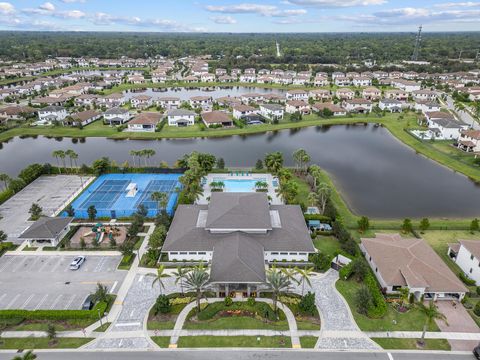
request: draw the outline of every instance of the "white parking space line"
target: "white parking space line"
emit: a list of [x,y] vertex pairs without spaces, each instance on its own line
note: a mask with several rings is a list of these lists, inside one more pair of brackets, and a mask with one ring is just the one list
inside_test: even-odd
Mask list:
[[44,259],[42,263],[38,269],[38,272],[42,272],[48,267],[50,263],[50,259],[46,258],[48,259]]
[[4,294],[0,296],[0,303],[1,303],[3,299],[8,295],[6,294]]
[[44,303],[48,297],[50,295],[46,294],[35,307],[35,310],[37,310],[41,308],[41,307]]
[[104,265],[107,258],[106,257],[102,257],[98,263],[93,271],[94,272],[101,272],[102,269]]
[[387,353],[389,360],[394,360],[394,359],[391,353]]
[[50,308],[51,310],[55,309],[56,306],[63,296],[63,294],[58,295],[57,297],[52,304]]
[[11,307],[17,300],[20,296],[20,294],[17,294],[8,304],[6,307],[6,309],[10,309]]
[[28,304],[32,299],[35,295],[36,294],[31,294],[23,304],[21,307],[21,309],[25,309]]
[[68,302],[64,308],[64,310],[65,310],[69,309],[73,302],[77,296],[78,295],[72,295],[72,297]]
[[45,259],[41,256],[36,256],[38,257],[34,258],[32,262],[26,265],[28,266],[24,269],[27,271],[31,271],[31,270],[35,271],[39,271],[39,266],[44,265],[41,263],[45,261]]
[[[113,293],[118,283],[118,281],[115,281],[109,292],[111,294]],[[1,297],[0,299],[1,301]]]
[[16,272],[21,269],[24,265],[28,258],[26,257],[22,257],[22,258],[19,262],[14,268],[13,266],[11,272]]

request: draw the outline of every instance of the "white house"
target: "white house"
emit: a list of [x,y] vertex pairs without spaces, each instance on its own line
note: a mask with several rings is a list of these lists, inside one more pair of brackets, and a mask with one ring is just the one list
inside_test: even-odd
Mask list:
[[386,111],[393,112],[401,112],[402,108],[402,105],[406,104],[398,100],[394,99],[383,99],[379,101],[379,108]]
[[156,128],[158,124],[161,120],[161,114],[152,112],[146,112],[136,115],[128,124],[128,131],[133,132],[155,132]]
[[480,130],[465,130],[467,131],[462,131],[459,138],[458,139],[458,148],[467,152],[480,152]]
[[308,93],[308,91],[304,90],[289,90],[288,92],[287,90],[286,96],[287,100],[302,100],[307,101],[309,96]]
[[181,102],[180,98],[176,97],[161,97],[156,100],[155,101],[157,105],[162,107],[163,108],[168,110],[172,109],[176,109],[180,107],[181,103]]
[[353,85],[358,87],[362,87],[371,86],[372,82],[371,78],[367,77],[363,77],[361,76],[359,77],[354,77],[352,81]]
[[132,107],[136,108],[140,108],[144,109],[149,107],[152,106],[152,97],[147,95],[139,95],[132,97],[130,100]]
[[467,277],[475,281],[477,285],[480,285],[480,241],[470,240],[459,240],[459,242],[455,244],[449,244],[448,253],[449,257],[453,259]]
[[328,109],[333,115],[334,116],[345,116],[348,112],[343,108],[339,106],[332,103],[314,103],[316,104],[312,105],[312,110],[321,113],[326,109]]
[[192,107],[197,108],[207,109],[211,107],[213,101],[212,97],[208,96],[195,96],[190,98],[189,102]]
[[82,125],[80,126],[85,126],[101,118],[102,114],[94,110],[86,110],[88,111],[84,111],[73,114],[63,120],[63,125],[75,126]]
[[307,102],[300,100],[293,100],[291,101],[287,101],[285,111],[290,114],[297,113],[295,112],[299,112],[302,114],[310,114],[310,106]]
[[391,85],[407,92],[408,93],[412,93],[413,91],[417,91],[421,89],[421,84],[414,81],[407,80],[401,79],[393,79]]
[[372,111],[372,107],[373,105],[371,101],[365,99],[355,98],[350,100],[345,100],[343,103],[343,108],[345,108],[348,112],[365,113],[370,112]]
[[167,111],[166,116],[169,126],[173,126],[180,127],[190,126],[194,125],[196,113],[195,112],[183,109],[172,109]]
[[412,96],[414,100],[419,100],[428,101],[432,102],[436,100],[438,95],[437,92],[431,90],[425,89],[421,90],[414,91],[412,92]]
[[355,94],[355,93],[353,90],[349,89],[337,89],[335,93],[336,97],[337,97],[342,100],[349,100],[354,98]]
[[232,108],[233,110],[232,114],[235,119],[240,119],[244,117],[244,116],[248,116],[254,114],[258,114],[258,110],[252,106],[240,104],[241,105],[236,105]]
[[428,101],[416,101],[414,104],[414,109],[423,113],[432,112],[438,112],[442,109],[439,103]]
[[68,115],[67,111],[64,107],[60,106],[47,106],[37,111],[39,120],[39,122],[46,124],[50,124],[55,121],[62,122]]
[[129,120],[131,116],[128,110],[127,109],[119,108],[113,108],[108,110],[103,114],[104,120],[104,122],[109,124],[110,125],[121,125],[125,123]]
[[260,105],[260,113],[263,117],[272,121],[275,120],[279,120],[283,119],[284,115],[284,107],[280,105],[276,104],[264,104]]

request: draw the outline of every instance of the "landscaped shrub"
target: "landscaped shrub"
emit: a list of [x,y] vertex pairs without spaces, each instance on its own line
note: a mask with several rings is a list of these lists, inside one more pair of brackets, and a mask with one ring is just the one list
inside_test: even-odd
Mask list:
[[377,282],[373,274],[370,272],[364,279],[364,284],[368,287],[372,297],[372,305],[368,311],[368,316],[372,318],[380,318],[384,316],[387,310],[387,305],[383,295],[380,290],[378,286]]
[[165,314],[170,312],[171,310],[171,306],[170,299],[165,295],[159,295],[154,305],[154,311],[155,315],[159,313]]
[[480,316],[480,301],[478,301],[475,306],[473,312],[474,310],[475,315]]
[[247,305],[252,307],[255,306],[256,302],[255,298],[251,297],[250,296],[247,300]]
[[187,304],[191,302],[196,298],[192,297],[177,297],[175,298],[170,298],[170,304],[172,305],[176,305]]
[[313,263],[314,265],[316,270],[321,272],[325,271],[329,269],[331,264],[331,258],[325,254],[320,252],[316,252],[318,253],[311,254],[309,257],[309,261]]
[[307,294],[302,297],[299,306],[300,311],[305,314],[312,315],[312,316],[316,314],[317,309],[315,303],[315,293],[309,292]]
[[300,303],[301,299],[301,297],[287,296],[281,296],[277,299],[281,302],[285,304],[292,305],[297,305]]
[[372,306],[372,296],[370,291],[368,287],[363,285],[359,288],[355,294],[355,303],[357,312],[361,314],[366,315],[368,314],[369,310]]
[[462,281],[468,286],[474,286],[476,285],[476,281],[470,278],[462,272],[460,272],[459,276]]
[[230,306],[233,304],[233,301],[231,297],[225,297],[224,302],[225,306],[229,307]]
[[257,302],[252,306],[245,302],[235,302],[230,306],[226,306],[224,302],[218,302],[209,304],[197,314],[198,320],[202,321],[206,321],[211,319],[217,315],[220,311],[242,310],[250,312],[255,314],[260,317],[273,321],[277,320],[277,317],[271,306],[269,304],[261,302]]
[[340,269],[339,273],[340,279],[345,280],[347,280],[353,273],[353,262],[350,262],[350,263]]

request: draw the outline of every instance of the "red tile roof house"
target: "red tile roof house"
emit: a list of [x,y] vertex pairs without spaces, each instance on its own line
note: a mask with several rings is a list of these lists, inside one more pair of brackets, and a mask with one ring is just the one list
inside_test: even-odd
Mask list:
[[24,120],[26,119],[26,115],[32,114],[37,110],[28,106],[10,106],[2,109],[0,109],[0,117],[6,118],[8,120]]
[[312,110],[318,112],[323,112],[324,109],[329,109],[333,114],[333,116],[345,116],[348,112],[343,108],[339,106],[332,103],[314,103],[316,104],[312,105]]
[[97,112],[94,110],[87,110],[89,111],[85,111],[74,114],[71,115],[66,117],[63,121],[63,125],[66,126],[79,126],[81,123],[81,126],[85,126],[99,119],[102,115],[101,113]]
[[362,94],[363,98],[369,100],[379,100],[381,97],[382,93],[380,89],[373,87],[368,87],[364,89],[363,88]]
[[153,112],[145,112],[137,115],[128,123],[128,131],[135,132],[155,132],[156,128],[161,119],[162,114]]
[[458,140],[458,143],[457,147],[462,150],[468,152],[473,152],[480,153],[480,130],[469,130],[465,131],[462,131]]
[[137,108],[142,108],[144,109],[149,107],[152,106],[152,97],[147,95],[139,95],[132,97],[130,100],[132,107]]
[[373,106],[371,101],[364,99],[355,98],[350,100],[345,100],[342,104],[345,109],[350,112],[361,113],[367,113],[372,111],[372,106]]
[[285,111],[290,114],[294,113],[299,112],[303,114],[310,114],[311,110],[310,111],[310,106],[307,102],[300,100],[293,100],[291,101],[287,101],[286,105],[286,109]]
[[360,248],[381,286],[387,294],[398,293],[402,288],[406,288],[415,296],[416,300],[421,300],[423,295],[425,300],[462,300],[468,290],[437,254],[423,239],[409,238],[404,238],[397,234],[376,234],[376,238],[362,238]]
[[206,112],[201,114],[201,116],[202,120],[207,127],[232,127],[233,125],[233,121],[227,113],[220,111],[212,111],[210,112]]
[[355,93],[353,90],[349,89],[338,89],[335,93],[336,97],[343,100],[348,99],[353,99],[355,95]]

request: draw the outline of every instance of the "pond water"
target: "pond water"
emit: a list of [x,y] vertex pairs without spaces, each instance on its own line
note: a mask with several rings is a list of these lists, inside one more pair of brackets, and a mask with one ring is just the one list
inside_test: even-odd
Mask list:
[[34,138],[16,138],[2,145],[0,152],[0,173],[7,173],[14,176],[24,167],[32,163],[56,162],[51,155],[52,151],[59,149],[72,149],[79,154],[79,163],[90,164],[93,160],[105,155],[121,164],[125,161],[133,162],[128,151],[148,148],[156,150],[156,155],[149,160],[157,166],[162,159],[171,165],[184,154],[195,150],[214,154],[225,159],[226,165],[232,167],[253,167],[257,159],[263,159],[266,152],[283,151],[286,165],[294,165],[291,155],[297,148],[304,148],[311,155],[312,161],[329,172],[351,208],[357,213],[380,218],[427,217],[467,217],[480,216],[480,187],[467,178],[417,154],[411,149],[400,142],[385,129],[371,125],[357,126],[312,127],[296,130],[289,130],[244,136],[213,138],[154,140],[111,140],[103,138],[72,139]]

